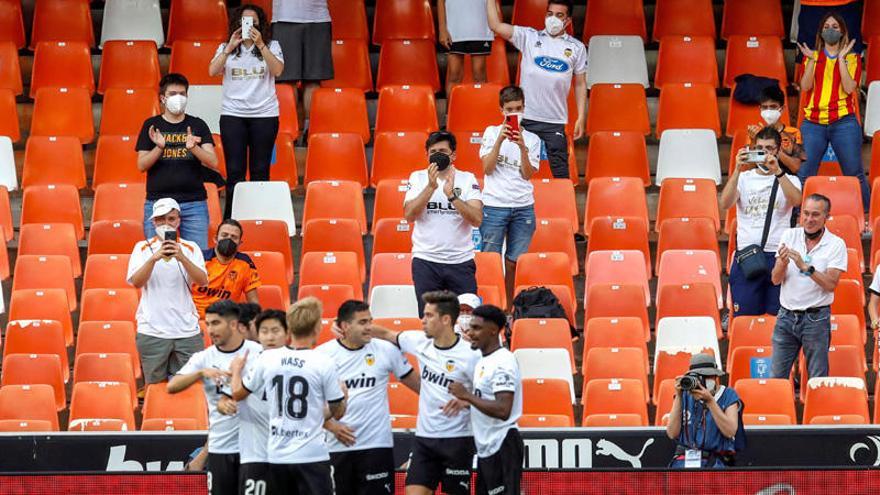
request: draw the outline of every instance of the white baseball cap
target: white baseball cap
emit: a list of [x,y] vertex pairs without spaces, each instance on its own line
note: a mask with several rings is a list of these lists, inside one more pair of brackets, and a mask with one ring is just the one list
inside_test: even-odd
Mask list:
[[163,216],[174,210],[180,211],[180,207],[176,200],[169,198],[162,198],[154,202],[152,212],[151,219]]
[[476,308],[482,304],[481,298],[473,293],[466,293],[458,296],[458,300],[460,305],[464,305],[469,306],[472,308]]

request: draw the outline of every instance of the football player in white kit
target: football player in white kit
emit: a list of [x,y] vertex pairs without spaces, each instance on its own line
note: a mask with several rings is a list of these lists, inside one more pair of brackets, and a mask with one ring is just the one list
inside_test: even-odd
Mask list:
[[291,337],[290,345],[281,348],[263,351],[248,368],[247,376],[241,377],[247,358],[234,362],[232,368],[232,397],[240,402],[253,393],[259,396],[265,393],[269,407],[269,430],[267,454],[269,465],[268,493],[333,494],[329,453],[324,441],[324,421],[329,417],[340,419],[346,410],[346,397],[334,363],[324,354],[313,350],[321,324],[322,304],[317,298],[309,297],[298,301],[288,310],[287,321]]
[[405,385],[419,394],[419,377],[398,347],[387,341],[372,338],[372,318],[368,305],[362,301],[348,300],[341,305],[337,313],[336,325],[343,337],[324,343],[315,350],[324,353],[335,362],[341,379],[346,385],[349,395],[348,404],[344,420],[327,419],[324,426],[332,435],[327,435],[336,493],[356,495],[377,495],[395,493],[393,442],[387,387],[391,372]]
[[481,351],[482,357],[476,365],[472,393],[463,383],[455,382],[448,387],[451,394],[473,406],[470,418],[477,450],[477,495],[520,494],[520,483],[523,461],[523,443],[516,424],[522,413],[522,388],[520,371],[514,355],[500,344],[499,334],[506,326],[506,316],[500,308],[487,304],[474,309],[466,332],[473,348]]
[[417,357],[421,371],[418,420],[406,481],[406,495],[430,495],[442,484],[442,492],[453,495],[470,493],[470,481],[474,450],[474,443],[467,404],[451,395],[447,388],[452,382],[459,382],[471,389],[474,368],[481,354],[476,351],[454,331],[453,326],[459,315],[459,301],[454,293],[447,291],[436,291],[423,294],[425,306],[422,322],[424,331],[395,332],[373,326],[373,334],[377,337],[397,343],[401,350]]
[[237,304],[228,300],[219,300],[206,309],[205,319],[208,333],[213,343],[210,347],[193,355],[183,367],[169,382],[167,388],[169,393],[178,393],[199,382],[203,383],[209,407],[208,459],[207,468],[209,475],[209,490],[212,495],[225,494],[237,494],[239,485],[239,444],[238,439],[239,417],[221,414],[218,410],[218,403],[221,397],[231,395],[229,366],[235,357],[253,351],[256,355],[261,349],[258,343],[246,340],[238,328],[239,309]]

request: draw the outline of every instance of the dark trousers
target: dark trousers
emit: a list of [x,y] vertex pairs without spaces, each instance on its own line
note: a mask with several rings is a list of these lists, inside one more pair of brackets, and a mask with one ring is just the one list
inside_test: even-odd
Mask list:
[[554,178],[569,178],[569,159],[567,138],[564,124],[554,124],[524,119],[521,123],[523,128],[537,135],[542,140],[542,160],[545,154],[549,163],[552,174]]
[[474,259],[458,264],[452,264],[436,263],[416,258],[412,258],[412,273],[420,317],[423,313],[425,303],[422,299],[422,295],[427,292],[441,290],[448,290],[453,292],[457,295],[468,293],[477,294],[476,265]]
[[220,119],[221,138],[225,157],[227,174],[226,189],[226,204],[224,218],[229,218],[231,214],[235,185],[246,180],[248,170],[250,174],[250,180],[257,181],[268,181],[270,176],[270,165],[273,149],[279,126],[279,117],[246,118],[222,115]]

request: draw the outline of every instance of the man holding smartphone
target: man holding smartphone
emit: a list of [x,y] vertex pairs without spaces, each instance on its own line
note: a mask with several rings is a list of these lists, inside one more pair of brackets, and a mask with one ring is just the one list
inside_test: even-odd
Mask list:
[[507,248],[505,257],[507,301],[512,301],[515,269],[518,257],[528,250],[535,228],[534,189],[530,180],[539,168],[541,143],[540,137],[519,126],[524,109],[524,92],[519,86],[507,86],[500,91],[499,99],[502,112],[506,120],[500,125],[487,127],[483,133],[480,155],[485,175],[485,185],[483,193],[483,221],[481,225],[482,251],[501,253],[506,238]]
[[197,313],[190,289],[190,284],[207,285],[208,279],[202,252],[196,243],[178,237],[180,222],[180,206],[173,198],[163,198],[154,202],[150,219],[157,234],[150,239],[136,243],[130,258],[127,273],[128,284],[143,290],[136,315],[137,323],[137,344],[146,385],[164,381],[178,372],[193,354],[203,349],[204,345],[200,332]]

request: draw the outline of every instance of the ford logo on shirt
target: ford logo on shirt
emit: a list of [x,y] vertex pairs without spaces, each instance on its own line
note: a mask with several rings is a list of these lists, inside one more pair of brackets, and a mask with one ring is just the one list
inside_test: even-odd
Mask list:
[[570,67],[568,62],[557,58],[546,56],[539,56],[534,58],[534,63],[539,67],[546,71],[553,72],[563,73],[568,71]]

